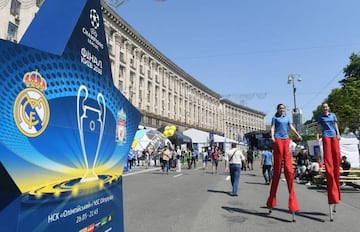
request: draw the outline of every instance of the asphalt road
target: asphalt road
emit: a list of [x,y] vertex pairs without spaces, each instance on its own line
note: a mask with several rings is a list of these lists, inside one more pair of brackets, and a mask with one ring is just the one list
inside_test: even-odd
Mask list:
[[125,231],[130,232],[198,232],[202,231],[215,232],[240,231],[244,232],[249,231],[290,231],[294,232],[321,231],[341,231],[354,232],[360,230],[360,189],[348,186],[342,187],[342,202],[337,206],[334,221],[330,223],[326,193],[326,189],[313,186],[309,187],[302,184],[294,184],[301,210],[296,215],[296,223],[292,222],[292,215],[288,212],[287,205],[288,195],[285,181],[280,181],[277,196],[278,205],[270,215],[265,206],[269,191],[269,186],[264,184],[259,162],[255,162],[255,170],[242,172],[239,190],[239,196],[233,197],[229,195],[231,189],[230,182],[225,180],[227,174],[223,173],[223,163],[220,163],[220,170],[218,174],[212,174],[210,170],[206,171],[199,169],[182,169],[181,173],[172,171],[167,175],[162,173],[158,168],[142,171],[139,167],[137,171],[124,175],[123,180],[124,217]]

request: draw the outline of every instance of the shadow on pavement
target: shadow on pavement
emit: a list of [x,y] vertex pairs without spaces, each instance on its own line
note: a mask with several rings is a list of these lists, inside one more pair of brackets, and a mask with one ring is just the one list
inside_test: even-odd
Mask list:
[[231,193],[227,191],[219,190],[215,190],[209,189],[206,191],[213,193],[218,193],[225,194],[231,196]]
[[[226,210],[226,211],[233,212],[243,213],[257,216],[269,218],[280,221],[285,222],[292,222],[292,218],[291,220],[287,220],[283,218],[273,216],[273,215],[266,212],[259,212],[255,210],[250,210],[223,206],[222,208]],[[326,214],[319,212],[297,212],[295,217],[301,217],[305,218],[319,222],[324,222],[326,221],[322,219],[314,216],[326,216]],[[284,209],[274,208],[271,210],[276,211],[283,212],[288,214],[291,215],[289,211]],[[267,210],[267,208],[265,207],[260,207],[262,208]]]
[[[300,212],[296,212],[296,216],[304,217],[305,218],[320,222],[326,222],[323,219],[315,217],[314,216],[325,216],[328,215],[321,212],[310,212],[298,211]],[[289,211],[285,209],[274,208],[271,210],[276,211],[281,211],[279,212],[289,213]],[[261,208],[265,208],[267,207],[263,207]],[[311,215],[315,215],[313,216]]]
[[263,185],[267,185],[263,182],[244,182],[244,183],[248,184],[252,184]]
[[292,222],[292,220],[287,220],[279,217],[275,217],[272,215],[268,213],[263,212],[259,212],[255,210],[251,210],[236,208],[232,207],[222,206],[222,210],[223,209],[229,212],[235,212],[248,214],[257,216],[267,218],[269,218],[283,222]]

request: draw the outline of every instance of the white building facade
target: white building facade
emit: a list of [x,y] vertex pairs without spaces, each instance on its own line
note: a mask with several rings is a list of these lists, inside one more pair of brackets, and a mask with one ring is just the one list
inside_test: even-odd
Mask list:
[[[143,115],[141,125],[147,127],[157,128],[167,125],[176,125],[181,130],[188,128],[194,128],[208,132],[213,131],[235,140],[249,132],[259,130],[265,130],[265,117],[264,113],[222,98],[222,96],[210,89],[180,68],[154,47],[117,14],[105,1],[101,1],[106,34],[114,84],[122,93]],[[0,38],[15,42],[19,41],[44,0],[1,0],[0,5],[0,12],[2,16],[0,20]]]

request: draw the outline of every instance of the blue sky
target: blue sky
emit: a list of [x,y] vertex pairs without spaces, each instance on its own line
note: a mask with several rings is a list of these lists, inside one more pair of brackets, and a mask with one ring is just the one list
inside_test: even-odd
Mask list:
[[343,79],[343,68],[348,64],[351,53],[358,53],[360,49],[359,13],[360,1],[355,0],[223,0],[128,0],[116,9],[120,16],[149,42],[167,57],[193,77],[216,92],[235,102],[266,113],[266,123],[269,123],[278,103],[284,103],[291,110],[294,106],[292,86],[287,83],[289,73],[300,74],[302,82],[296,82],[296,103],[303,113],[303,121],[311,119],[313,110],[328,96],[332,89],[340,87],[338,81]]

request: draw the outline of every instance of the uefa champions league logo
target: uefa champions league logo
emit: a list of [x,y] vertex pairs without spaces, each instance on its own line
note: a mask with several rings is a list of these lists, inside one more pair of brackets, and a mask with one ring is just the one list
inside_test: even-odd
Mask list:
[[100,23],[99,24],[100,18],[96,10],[95,9],[91,9],[90,12],[90,17],[89,15],[91,24],[94,28],[95,29],[97,29],[99,27]]

